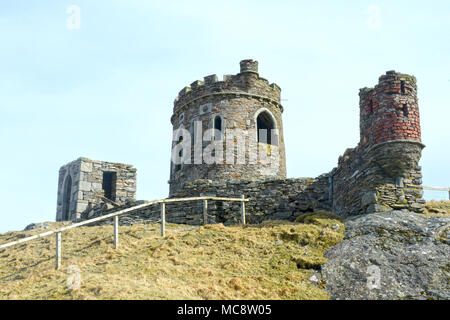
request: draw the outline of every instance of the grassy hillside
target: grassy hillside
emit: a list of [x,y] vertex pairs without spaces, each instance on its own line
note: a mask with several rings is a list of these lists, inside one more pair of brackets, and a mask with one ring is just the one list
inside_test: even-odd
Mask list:
[[[165,238],[159,237],[159,224],[141,224],[128,227],[120,226],[120,249],[113,249],[113,226],[83,227],[63,232],[63,259],[61,271],[54,270],[55,240],[53,236],[37,240],[11,248],[0,250],[0,299],[328,299],[328,294],[311,281],[312,269],[316,269],[327,260],[322,256],[325,249],[341,241],[343,237],[344,226],[335,215],[319,212],[301,217],[298,222],[269,222],[258,225],[226,227],[220,224],[197,227],[169,224]],[[77,290],[69,290],[67,280],[72,276],[66,272],[71,264],[81,269],[81,287]],[[43,230],[9,232],[0,236],[0,243],[5,243],[23,237],[38,233]]]
[[426,202],[425,210],[425,214],[429,215],[440,216],[450,215],[450,201],[446,200],[437,201],[433,200]]

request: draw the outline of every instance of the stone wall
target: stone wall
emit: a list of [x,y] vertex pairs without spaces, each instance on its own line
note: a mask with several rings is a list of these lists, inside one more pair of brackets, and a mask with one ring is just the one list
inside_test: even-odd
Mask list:
[[[223,181],[201,180],[186,183],[182,191],[171,195],[178,198],[193,196],[208,195],[223,197],[238,198],[242,195],[251,200],[246,203],[247,221],[251,223],[256,223],[266,220],[282,219],[293,220],[301,213],[318,209],[330,210],[329,191],[329,178],[327,174],[314,179],[310,178],[284,179],[250,180],[237,180]],[[208,209],[211,221],[215,222],[224,223],[231,221],[240,221],[240,203],[233,203],[217,201],[212,201]],[[186,213],[185,208],[180,208],[178,222],[185,220],[192,220],[197,222],[200,217],[197,213],[202,213],[202,205],[200,202],[191,213]]]
[[58,185],[57,200],[57,204],[56,221],[69,220],[77,217],[78,212],[77,204],[79,188],[79,184],[81,172],[81,158],[80,158],[61,167],[59,171]]
[[[246,222],[251,223],[258,223],[265,220],[293,220],[302,213],[319,209],[326,210],[331,210],[329,182],[329,175],[325,174],[315,179],[311,178],[260,180],[247,181],[243,180],[223,181],[199,180],[185,184],[183,191],[173,194],[172,197],[180,198],[198,196],[213,196],[233,198],[239,198],[243,195],[251,200],[246,205]],[[177,223],[185,223],[195,225],[203,224],[203,201],[187,201],[189,202],[166,203],[166,218],[168,222]],[[217,223],[232,224],[240,222],[240,202],[208,201],[208,223]],[[122,224],[129,224],[160,219],[160,204],[139,210],[120,218]],[[87,218],[92,218],[113,211],[100,210]],[[120,208],[122,209],[131,205],[129,204]]]
[[92,206],[103,201],[96,195],[106,196],[104,188],[103,173],[106,172],[114,173],[114,181],[111,182],[111,200],[119,203],[123,203],[128,200],[134,200],[136,191],[136,170],[132,165],[92,160],[87,158],[80,158],[62,167],[59,172],[58,193],[56,221],[80,219],[82,213],[90,210]]
[[338,166],[330,174],[332,181],[332,208],[334,212],[344,216],[385,211],[404,208],[421,213],[425,202],[422,198],[422,180],[421,169],[418,165],[422,148],[421,143],[413,142],[399,141],[397,142],[387,142],[369,150],[349,149],[340,157]]

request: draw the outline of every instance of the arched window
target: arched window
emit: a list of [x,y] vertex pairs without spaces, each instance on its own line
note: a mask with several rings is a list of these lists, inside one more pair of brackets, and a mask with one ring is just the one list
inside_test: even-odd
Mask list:
[[[261,142],[273,145],[277,145],[277,141],[273,141],[272,140],[272,129],[276,129],[274,121],[271,114],[267,111],[263,111],[258,115],[257,120],[257,136],[258,142]],[[261,136],[262,132],[259,131],[264,129],[265,131],[266,129],[266,137]],[[273,139],[277,140],[277,138]]]
[[213,124],[213,129],[220,131],[221,132],[216,132],[215,130],[214,136],[214,140],[221,140],[222,138],[222,119],[220,116],[216,116],[214,119]]
[[70,173],[66,178],[64,183],[63,194],[63,203],[62,216],[62,220],[65,221],[70,220],[70,207],[71,197],[72,179],[70,175]]

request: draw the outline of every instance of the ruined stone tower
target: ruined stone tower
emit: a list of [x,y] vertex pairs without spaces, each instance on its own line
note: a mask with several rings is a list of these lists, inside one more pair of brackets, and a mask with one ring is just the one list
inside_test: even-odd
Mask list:
[[[259,76],[257,61],[243,59],[240,63],[240,72],[236,75],[225,75],[222,82],[214,75],[204,77],[204,81],[196,81],[181,90],[175,101],[171,121],[174,131],[172,160],[175,153],[184,160],[180,163],[171,161],[170,174],[170,195],[181,190],[186,182],[191,182],[199,179],[222,180],[259,180],[269,178],[286,178],[286,169],[282,117],[283,108],[280,102],[280,87]],[[208,160],[203,154],[210,151],[215,161]],[[183,129],[188,135],[182,134]]]
[[422,182],[421,167],[418,165],[424,146],[421,142],[421,135],[416,82],[415,77],[393,71],[389,71],[379,78],[379,83],[373,88],[364,88],[360,90],[360,141],[356,149],[348,149],[340,159],[338,167],[332,171],[333,209],[339,213],[348,214],[365,213],[404,208],[419,212],[423,211],[424,201],[422,197]]
[[136,186],[136,169],[131,165],[92,160],[87,158],[80,158],[61,167],[59,173],[56,221],[74,220],[81,218],[81,214],[99,202],[103,201],[101,197],[105,198],[120,204],[128,200],[135,200]]

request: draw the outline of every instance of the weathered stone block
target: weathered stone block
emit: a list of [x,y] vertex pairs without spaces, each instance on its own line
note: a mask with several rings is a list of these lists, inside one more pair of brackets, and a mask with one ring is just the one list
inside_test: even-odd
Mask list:
[[361,200],[361,204],[363,208],[364,207],[371,204],[375,204],[377,201],[377,193],[376,191],[372,191],[364,194]]
[[82,191],[91,191],[92,189],[92,183],[85,181],[80,181],[79,184],[79,190]]
[[82,172],[86,172],[88,173],[92,172],[92,163],[83,161],[81,163],[81,170]]

